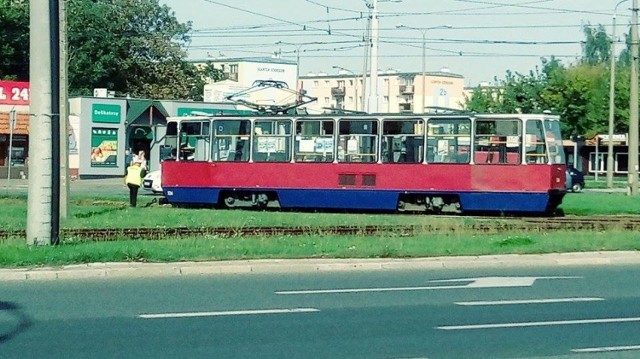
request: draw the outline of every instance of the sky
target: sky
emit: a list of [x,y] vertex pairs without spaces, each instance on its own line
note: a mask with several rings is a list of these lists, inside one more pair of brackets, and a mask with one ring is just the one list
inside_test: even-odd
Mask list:
[[[574,63],[581,55],[581,43],[585,38],[582,31],[585,24],[604,25],[607,33],[613,32],[612,17],[617,4],[615,36],[622,41],[620,34],[628,32],[632,1],[604,0],[378,0],[379,24],[378,69],[383,70],[393,69],[404,72],[421,72],[423,67],[422,52],[425,48],[424,66],[427,72],[446,68],[453,73],[463,75],[466,86],[476,86],[481,83],[494,83],[495,78],[504,79],[507,71],[527,74],[541,65],[541,59],[554,56],[567,65]],[[373,0],[161,0],[161,4],[169,6],[181,22],[191,21],[193,29],[188,50],[189,59],[200,60],[209,57],[270,57],[277,53],[283,58],[296,61],[299,53],[299,66],[301,75],[313,72],[337,73],[337,66],[361,75],[365,65],[365,32],[369,10],[373,5]]]

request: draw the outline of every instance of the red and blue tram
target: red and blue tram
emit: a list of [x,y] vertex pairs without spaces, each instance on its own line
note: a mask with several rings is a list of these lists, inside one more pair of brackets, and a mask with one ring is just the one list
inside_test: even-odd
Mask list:
[[440,213],[513,213],[552,214],[560,204],[565,193],[565,162],[558,117],[546,114],[483,114],[385,115],[356,114],[358,115],[192,116],[169,118],[164,146],[169,148],[173,156],[162,163],[161,181],[166,202],[175,205],[301,209],[320,209],[366,211],[422,211]]

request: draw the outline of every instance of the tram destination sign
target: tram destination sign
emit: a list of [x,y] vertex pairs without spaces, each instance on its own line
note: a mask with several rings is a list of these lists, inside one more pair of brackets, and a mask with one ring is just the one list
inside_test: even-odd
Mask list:
[[0,104],[11,105],[29,105],[29,82],[5,81],[0,81]]

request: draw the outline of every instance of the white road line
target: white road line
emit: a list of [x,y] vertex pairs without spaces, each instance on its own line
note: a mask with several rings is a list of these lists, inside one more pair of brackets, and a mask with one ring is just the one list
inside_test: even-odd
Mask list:
[[559,298],[541,299],[519,300],[510,300],[488,301],[480,301],[458,302],[453,302],[457,305],[466,306],[479,306],[502,305],[508,305],[531,304],[547,304],[556,303],[579,302],[604,301],[604,298],[592,297],[585,297],[581,298],[579,297],[577,298]]
[[573,349],[570,351],[577,353],[587,353],[604,352],[625,351],[636,350],[640,350],[640,345],[637,345],[633,346],[628,346],[606,347],[597,347],[591,348]]
[[478,278],[465,278],[441,280],[435,280],[429,281],[435,283],[456,283],[456,285],[424,286],[410,287],[406,287],[360,288],[328,289],[288,291],[276,291],[275,294],[284,295],[321,294],[356,293],[373,292],[415,291],[454,289],[502,288],[507,287],[530,287],[539,279],[579,279],[583,277],[482,277]]
[[423,287],[407,287],[385,288],[357,288],[317,290],[309,290],[287,291],[276,291],[275,294],[284,295],[318,294],[352,293],[375,292],[411,291],[433,290],[448,289],[461,289],[466,287],[460,286],[425,286]]
[[226,311],[210,312],[196,312],[174,313],[144,314],[139,315],[138,317],[144,319],[178,318],[199,317],[222,316],[252,315],[275,314],[303,313],[318,312],[321,310],[314,308],[294,308],[292,309],[277,309],[255,310]]
[[449,326],[439,326],[435,329],[446,330],[460,330],[483,329],[506,328],[526,327],[545,326],[573,325],[578,324],[590,324],[611,323],[634,322],[640,322],[640,317],[630,317],[628,318],[610,318],[596,319],[574,320],[555,321],[525,322],[506,323],[488,324],[465,325]]

